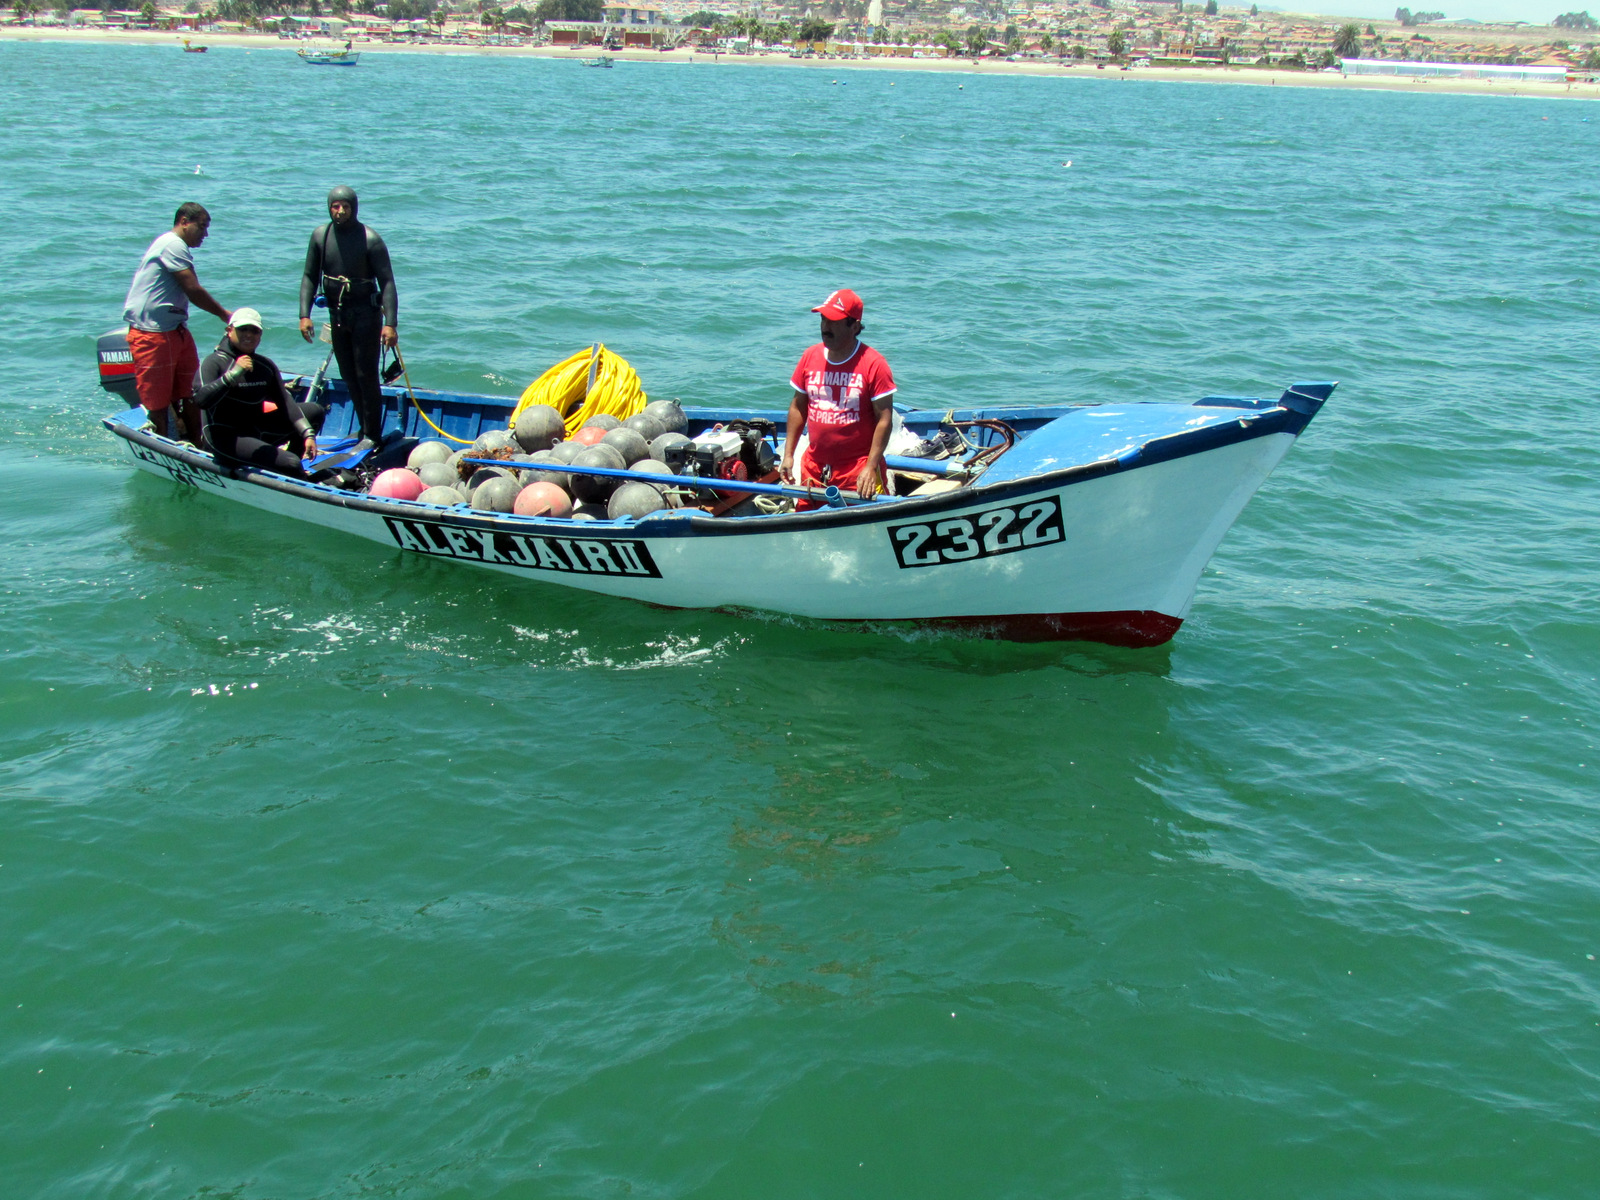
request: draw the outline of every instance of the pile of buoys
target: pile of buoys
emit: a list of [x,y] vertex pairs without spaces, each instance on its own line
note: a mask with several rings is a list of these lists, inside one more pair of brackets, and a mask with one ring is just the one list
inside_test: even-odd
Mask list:
[[[612,413],[593,413],[568,437],[567,423],[554,405],[520,404],[509,429],[485,432],[469,446],[458,450],[439,440],[422,441],[411,450],[406,467],[383,471],[374,481],[369,494],[447,506],[466,504],[479,511],[594,520],[643,515],[678,505],[676,494],[645,481],[545,470],[541,466],[571,464],[670,476],[664,457],[667,448],[686,441],[687,417],[676,401],[656,401],[623,419]],[[487,466],[463,459],[494,459],[497,465]]]
[[628,362],[600,343],[572,355],[548,369],[525,390],[512,414],[511,424],[514,429],[525,411],[538,406],[546,406],[553,410],[568,436],[575,434],[595,416],[606,416],[620,421],[633,417],[646,409],[648,399],[637,374]]

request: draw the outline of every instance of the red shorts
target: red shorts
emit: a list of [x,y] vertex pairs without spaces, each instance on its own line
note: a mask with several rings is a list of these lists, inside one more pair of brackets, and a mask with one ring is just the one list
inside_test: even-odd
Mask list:
[[[834,465],[829,482],[842,490],[853,489],[861,472],[867,464],[869,456],[865,456],[846,466]],[[812,456],[810,446],[802,453],[798,475],[802,486],[818,488],[825,486],[821,477],[822,467]],[[821,501],[801,500],[796,505],[797,511],[808,511],[821,506]]]
[[199,366],[196,346],[186,326],[167,332],[152,332],[129,328],[127,338],[134,364],[135,382],[140,402],[147,411],[154,412],[168,408],[175,402],[192,397],[194,379]]
[[[869,456],[864,456],[854,462],[845,466],[834,464],[829,482],[844,491],[853,488],[859,475],[866,465]],[[820,487],[824,486],[821,475],[822,467],[813,457],[809,446],[802,455],[800,472],[802,483],[807,486]]]

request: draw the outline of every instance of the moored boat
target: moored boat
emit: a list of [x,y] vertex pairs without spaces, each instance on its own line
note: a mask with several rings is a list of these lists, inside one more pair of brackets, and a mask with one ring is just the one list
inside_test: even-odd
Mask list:
[[[771,611],[828,621],[911,622],[1018,641],[1085,639],[1127,646],[1152,646],[1169,640],[1188,615],[1200,573],[1240,511],[1331,394],[1334,383],[1298,383],[1274,399],[1211,396],[1192,402],[900,411],[906,430],[931,443],[963,443],[967,452],[948,459],[891,458],[890,466],[916,493],[803,512],[781,511],[718,516],[693,505],[611,520],[523,516],[356,493],[219,461],[209,452],[144,431],[142,410],[132,408],[104,419],[140,468],[186,487],[409,551],[665,607]],[[464,442],[506,425],[515,402],[484,395],[386,389],[386,439],[376,467],[403,467],[409,450],[437,428]],[[689,438],[736,422],[783,427],[784,412],[687,407]],[[332,406],[321,436],[330,445],[353,434],[353,411],[342,381],[331,380],[322,398]]]
[[348,45],[343,49],[329,49],[303,48],[297,51],[298,57],[307,65],[352,66],[359,64],[360,52],[352,51]]

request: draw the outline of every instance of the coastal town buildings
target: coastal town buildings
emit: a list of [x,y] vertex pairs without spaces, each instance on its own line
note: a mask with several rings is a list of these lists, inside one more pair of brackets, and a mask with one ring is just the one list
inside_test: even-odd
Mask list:
[[823,54],[866,57],[995,57],[1092,64],[1178,66],[1208,69],[1240,64],[1311,70],[1335,66],[1340,59],[1562,67],[1579,74],[1600,73],[1600,31],[1447,19],[1408,23],[1262,11],[1257,6],[1140,0],[665,0],[659,5],[598,0],[583,20],[536,20],[537,3],[499,0],[366,0],[319,7],[317,0],[299,0],[279,6],[244,0],[202,0],[121,10],[46,10],[34,0],[16,0],[7,14],[9,23],[58,24],[124,29],[249,29],[295,36],[332,36],[366,40],[406,40],[658,48],[685,45],[735,53]]

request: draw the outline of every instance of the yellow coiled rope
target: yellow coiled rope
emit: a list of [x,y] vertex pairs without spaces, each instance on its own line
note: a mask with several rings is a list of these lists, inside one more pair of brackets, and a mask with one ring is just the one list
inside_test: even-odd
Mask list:
[[538,404],[550,405],[562,415],[568,436],[575,434],[591,416],[605,414],[624,420],[642,411],[648,401],[638,376],[629,363],[600,344],[578,352],[548,369],[525,390],[510,417],[509,426],[514,428],[517,417],[528,407]]

